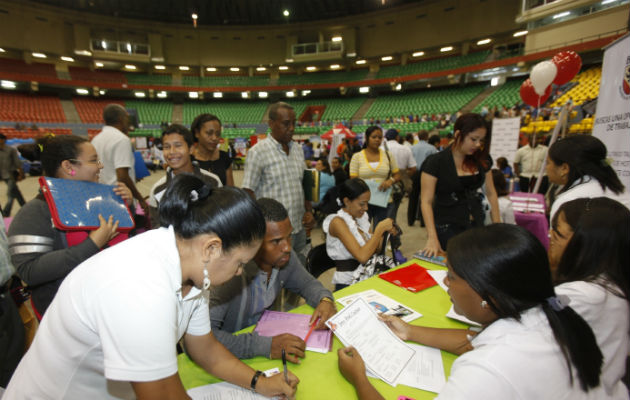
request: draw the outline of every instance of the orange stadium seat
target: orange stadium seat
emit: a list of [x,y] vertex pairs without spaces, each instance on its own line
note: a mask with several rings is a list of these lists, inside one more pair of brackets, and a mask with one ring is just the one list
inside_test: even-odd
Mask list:
[[2,92],[0,95],[0,120],[6,121],[35,122],[56,122],[65,123],[66,119],[59,98],[52,96],[32,95]]
[[83,123],[103,123],[102,113],[105,106],[112,103],[119,104],[124,107],[125,105],[124,101],[110,100],[100,100],[85,98],[74,98],[73,101],[80,118]]

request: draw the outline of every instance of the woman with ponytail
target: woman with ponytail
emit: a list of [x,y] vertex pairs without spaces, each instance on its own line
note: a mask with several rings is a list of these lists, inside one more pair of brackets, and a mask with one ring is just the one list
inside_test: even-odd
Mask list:
[[[488,226],[470,229],[452,238],[448,243],[449,265],[445,282],[456,311],[483,326],[477,335],[468,330],[440,329],[412,326],[395,317],[385,316],[381,317],[400,338],[451,351],[459,348],[459,353],[468,350],[453,363],[449,379],[440,392],[438,399],[611,399],[600,384],[602,357],[591,328],[568,304],[564,298],[555,295],[546,250],[533,235],[517,225],[496,224]],[[360,399],[382,399],[365,376],[365,368],[359,354],[352,348],[339,349],[339,365],[342,373],[356,387]]]
[[546,172],[550,182],[563,186],[557,194],[550,211],[550,222],[554,217],[557,211],[562,204],[568,201],[579,198],[608,197],[618,201],[630,209],[630,195],[625,189],[607,157],[607,149],[603,142],[595,137],[588,135],[578,135],[565,138],[553,144],[549,149]]
[[143,399],[189,399],[177,373],[176,344],[182,339],[188,354],[198,365],[217,377],[268,396],[280,395],[293,396],[298,380],[292,373],[286,383],[282,374],[267,378],[240,361],[216,340],[209,329],[208,288],[221,284],[241,272],[242,266],[252,258],[260,246],[265,232],[265,221],[260,209],[246,192],[232,187],[213,189],[197,177],[186,174],[176,175],[160,202],[160,228],[146,232],[102,252],[82,263],[65,279],[41,324],[35,339],[10,381],[5,397],[19,399],[43,398],[60,399],[134,398]]

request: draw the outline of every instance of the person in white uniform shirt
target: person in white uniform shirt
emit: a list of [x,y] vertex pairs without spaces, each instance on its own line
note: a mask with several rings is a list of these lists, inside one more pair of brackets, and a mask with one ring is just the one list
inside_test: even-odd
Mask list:
[[[519,179],[520,192],[529,192],[533,187],[538,174],[547,154],[548,147],[538,143],[542,135],[538,135],[534,133],[529,136],[529,143],[517,150],[514,160],[514,173]],[[546,193],[548,186],[548,180],[544,175],[538,193]]]
[[[455,310],[469,319],[482,325],[483,330],[472,339],[470,331],[459,329],[441,329],[412,326],[395,317],[381,316],[386,324],[401,338],[448,350],[444,345],[450,341],[452,351],[458,349],[457,343],[468,342],[472,349],[459,357],[453,364],[449,378],[439,394],[437,399],[501,399],[554,399],[610,399],[600,384],[602,356],[590,327],[563,299],[556,296],[552,282],[546,251],[537,238],[523,228],[508,224],[494,224],[487,226],[470,229],[452,238],[448,244],[448,272],[445,282]],[[356,387],[359,399],[383,399],[366,378],[364,364],[357,350],[350,347],[339,349],[339,368],[348,381]],[[427,334],[427,330],[434,333],[432,340]]]
[[626,360],[630,346],[630,305],[628,301],[630,293],[630,251],[630,211],[617,201],[603,197],[590,199],[582,198],[563,203],[551,224],[549,252],[549,257],[556,285],[556,294],[569,296],[571,307],[587,321],[593,330],[604,357],[601,380],[607,395],[614,399],[629,399],[628,389],[622,381],[626,370]]
[[611,166],[607,156],[607,150],[603,142],[597,138],[590,135],[574,135],[561,140],[553,144],[549,150],[546,168],[550,182],[563,186],[557,193],[550,211],[550,221],[552,221],[557,211],[562,204],[568,201],[579,198],[608,197],[618,201],[630,209],[630,195]]
[[208,290],[210,286],[220,285],[241,272],[242,268],[257,252],[265,232],[265,221],[259,208],[244,190],[233,188],[213,189],[196,176],[182,174],[175,177],[164,195],[160,207],[161,228],[146,232],[98,254],[79,265],[64,281],[43,319],[33,343],[12,377],[4,397],[8,399],[170,399],[189,399],[178,375],[176,344],[182,337],[189,356],[200,366],[217,377],[268,396],[277,395],[293,396],[298,380],[291,374],[287,384],[281,374],[267,379],[237,359],[211,333],[208,304]]

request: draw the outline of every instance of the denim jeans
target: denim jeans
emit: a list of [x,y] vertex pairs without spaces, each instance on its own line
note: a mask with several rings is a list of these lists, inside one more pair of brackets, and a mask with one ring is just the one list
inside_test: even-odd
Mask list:
[[2,211],[2,213],[5,217],[9,217],[11,215],[12,207],[14,200],[17,200],[20,206],[22,206],[26,203],[18,187],[15,179],[9,179],[4,181],[7,183],[7,202]]

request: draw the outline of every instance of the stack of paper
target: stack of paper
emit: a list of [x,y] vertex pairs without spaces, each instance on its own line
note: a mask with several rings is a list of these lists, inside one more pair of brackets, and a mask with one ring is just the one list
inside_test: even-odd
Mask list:
[[430,262],[431,263],[443,266],[447,266],[447,258],[444,256],[439,255],[437,256],[425,256],[422,252],[422,250],[418,250],[417,252],[413,254],[413,258],[414,258]]
[[[254,331],[262,336],[271,337],[286,333],[292,334],[304,339],[310,329],[310,315],[272,311],[266,310],[258,322]],[[314,330],[306,343],[306,350],[322,353],[326,353],[330,351],[332,343],[332,332],[328,330]]]

